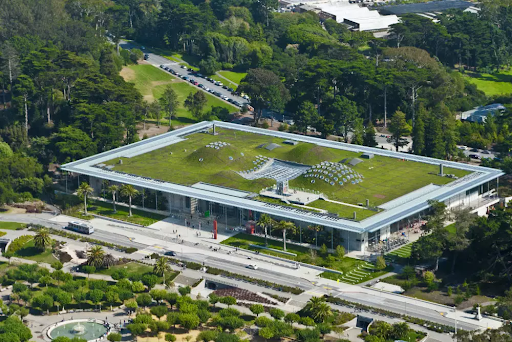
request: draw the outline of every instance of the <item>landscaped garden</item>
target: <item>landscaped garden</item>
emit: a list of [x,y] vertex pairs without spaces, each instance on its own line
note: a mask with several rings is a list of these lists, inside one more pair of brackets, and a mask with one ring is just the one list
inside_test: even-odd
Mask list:
[[165,216],[154,213],[136,209],[132,209],[132,216],[129,215],[129,208],[126,207],[117,203],[116,210],[114,213],[113,204],[97,200],[88,200],[87,211],[88,215],[84,215],[84,207],[83,203],[75,206],[65,211],[65,214],[82,219],[91,219],[95,217],[91,215],[93,214],[99,215],[115,219],[145,226],[148,226],[165,218]]
[[338,247],[339,253],[336,255],[327,252],[327,247],[323,246],[320,250],[312,249],[289,243],[287,243],[286,252],[296,254],[296,256],[278,252],[284,250],[282,241],[279,241],[272,238],[267,238],[267,247],[278,251],[255,247],[254,246],[266,247],[265,238],[244,233],[240,233],[221,242],[223,244],[231,246],[255,251],[296,261],[325,267],[343,273],[323,272],[320,276],[333,280],[338,280],[349,283],[354,284],[363,282],[382,275],[392,270],[392,267],[388,266],[380,270],[376,269],[375,265],[364,261],[344,256],[344,249],[342,250]]

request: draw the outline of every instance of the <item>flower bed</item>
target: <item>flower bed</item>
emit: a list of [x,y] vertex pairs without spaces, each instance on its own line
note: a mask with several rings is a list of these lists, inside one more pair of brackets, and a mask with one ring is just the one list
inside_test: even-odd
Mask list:
[[230,296],[235,298],[238,300],[247,301],[264,304],[276,304],[271,301],[253,292],[244,289],[236,288],[227,288],[225,289],[220,289],[213,292],[218,296],[223,297]]

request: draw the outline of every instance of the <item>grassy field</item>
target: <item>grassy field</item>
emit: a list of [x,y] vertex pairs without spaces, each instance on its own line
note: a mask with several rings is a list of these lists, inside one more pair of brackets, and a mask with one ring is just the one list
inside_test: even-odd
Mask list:
[[89,200],[88,203],[88,216],[82,215],[83,211],[83,205],[78,205],[65,213],[65,214],[83,219],[90,219],[94,218],[90,214],[100,215],[132,223],[148,226],[165,218],[165,216],[132,208],[132,215],[130,218],[128,208],[120,205],[116,206],[117,213],[113,213],[113,205],[109,203],[99,201]]
[[512,94],[512,70],[502,71],[502,72],[494,74],[490,74],[466,73],[468,81],[476,85],[478,89],[483,91],[486,95],[490,96],[504,94]]
[[[376,272],[373,265],[367,262],[353,258],[345,257],[339,261],[338,259],[328,262],[326,256],[322,256],[317,253],[316,257],[311,257],[311,249],[301,246],[287,243],[287,252],[293,253],[297,255],[296,257],[278,252],[249,246],[252,245],[265,246],[265,239],[261,237],[243,233],[239,233],[221,242],[221,244],[251,250],[258,251],[262,253],[293,260],[312,264],[343,272],[343,275],[337,273],[327,272],[322,273],[321,276],[328,279],[337,280],[353,284],[359,283],[376,277],[389,272],[391,268],[382,271]],[[283,250],[283,246],[282,242],[272,239],[268,239],[268,247],[278,250]]]
[[100,269],[95,272],[95,273],[107,275],[111,275],[116,271],[120,269],[126,269],[129,275],[130,274],[134,273],[139,274],[151,273],[153,269],[151,266],[133,262],[122,265],[116,265],[111,267],[107,269]]
[[[133,65],[123,68],[121,74],[126,81],[134,83],[136,87],[141,93],[147,101],[151,102],[160,98],[168,84],[172,87],[177,94],[181,105],[173,119],[173,125],[184,125],[197,122],[190,112],[182,105],[189,94],[200,90],[181,79],[176,78],[169,74],[151,65],[143,64],[145,65]],[[205,107],[204,111],[209,111],[213,106],[217,106],[225,108],[232,112],[237,111],[237,108],[210,94],[206,94],[208,101]],[[162,119],[161,122],[169,121],[165,119]]]
[[240,84],[242,79],[248,74],[243,72],[225,71],[219,71],[219,74],[237,84]]
[[[214,184],[258,193],[264,188],[274,184],[274,180],[268,179],[246,180],[235,172],[253,169],[257,155],[311,165],[325,161],[338,162],[345,158],[360,157],[359,153],[327,148],[308,143],[293,145],[283,144],[283,139],[251,133],[218,128],[216,136],[200,133],[189,135],[186,140],[154,151],[131,158],[123,158],[123,165],[117,164],[118,158],[105,163],[115,165],[115,170],[187,185],[202,181]],[[352,204],[364,203],[368,198],[371,206],[377,206],[429,184],[444,184],[454,181],[450,178],[437,176],[438,166],[379,156],[376,156],[353,167],[353,169],[364,176],[364,182],[357,184],[331,185],[324,182],[311,183],[310,179],[302,176],[290,181],[290,187],[317,191],[325,194],[329,199]],[[219,141],[227,142],[231,144],[218,150],[206,147],[207,144]],[[454,174],[460,177],[466,175],[467,171],[446,168],[444,172]],[[268,143],[276,143],[282,146],[270,151],[259,146]],[[352,215],[355,208],[343,207],[339,209]]]
[[50,264],[58,260],[53,256],[51,249],[47,249],[43,252],[42,252],[34,246],[34,240],[30,240],[19,250],[14,253],[14,257],[22,258],[31,260],[39,262],[44,262]]
[[13,222],[0,222],[0,229],[7,230],[18,230],[16,229],[21,228],[25,227],[25,224],[21,223]]
[[238,86],[235,83],[227,81],[221,77],[220,77],[217,75],[211,75],[209,77],[217,81],[219,81],[223,83],[225,85],[236,90]]

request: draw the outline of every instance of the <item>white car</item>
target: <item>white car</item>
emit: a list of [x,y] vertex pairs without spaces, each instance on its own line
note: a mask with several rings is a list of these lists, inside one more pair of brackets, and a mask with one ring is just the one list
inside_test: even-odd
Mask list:
[[250,264],[246,267],[250,269],[257,270],[259,268],[256,264]]

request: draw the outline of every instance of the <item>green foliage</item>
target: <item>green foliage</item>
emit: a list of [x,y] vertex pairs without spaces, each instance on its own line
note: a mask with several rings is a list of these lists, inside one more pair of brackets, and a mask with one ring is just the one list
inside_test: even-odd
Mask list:
[[272,317],[277,320],[281,320],[285,315],[284,311],[281,310],[276,308],[271,308],[269,312]]
[[117,342],[121,341],[122,337],[123,336],[119,333],[110,333],[107,337],[108,340],[112,342]]
[[156,306],[151,308],[150,310],[151,314],[152,314],[160,318],[167,314],[167,310],[168,311],[166,306],[162,306]]
[[4,256],[9,257],[22,248],[29,241],[33,239],[33,236],[27,235],[23,235],[14,239],[9,246]]
[[259,304],[252,304],[250,307],[251,312],[257,316],[265,311],[263,305]]
[[376,260],[376,264],[375,265],[376,269],[381,270],[385,269],[387,265],[386,266],[386,262],[383,256],[378,256]]

